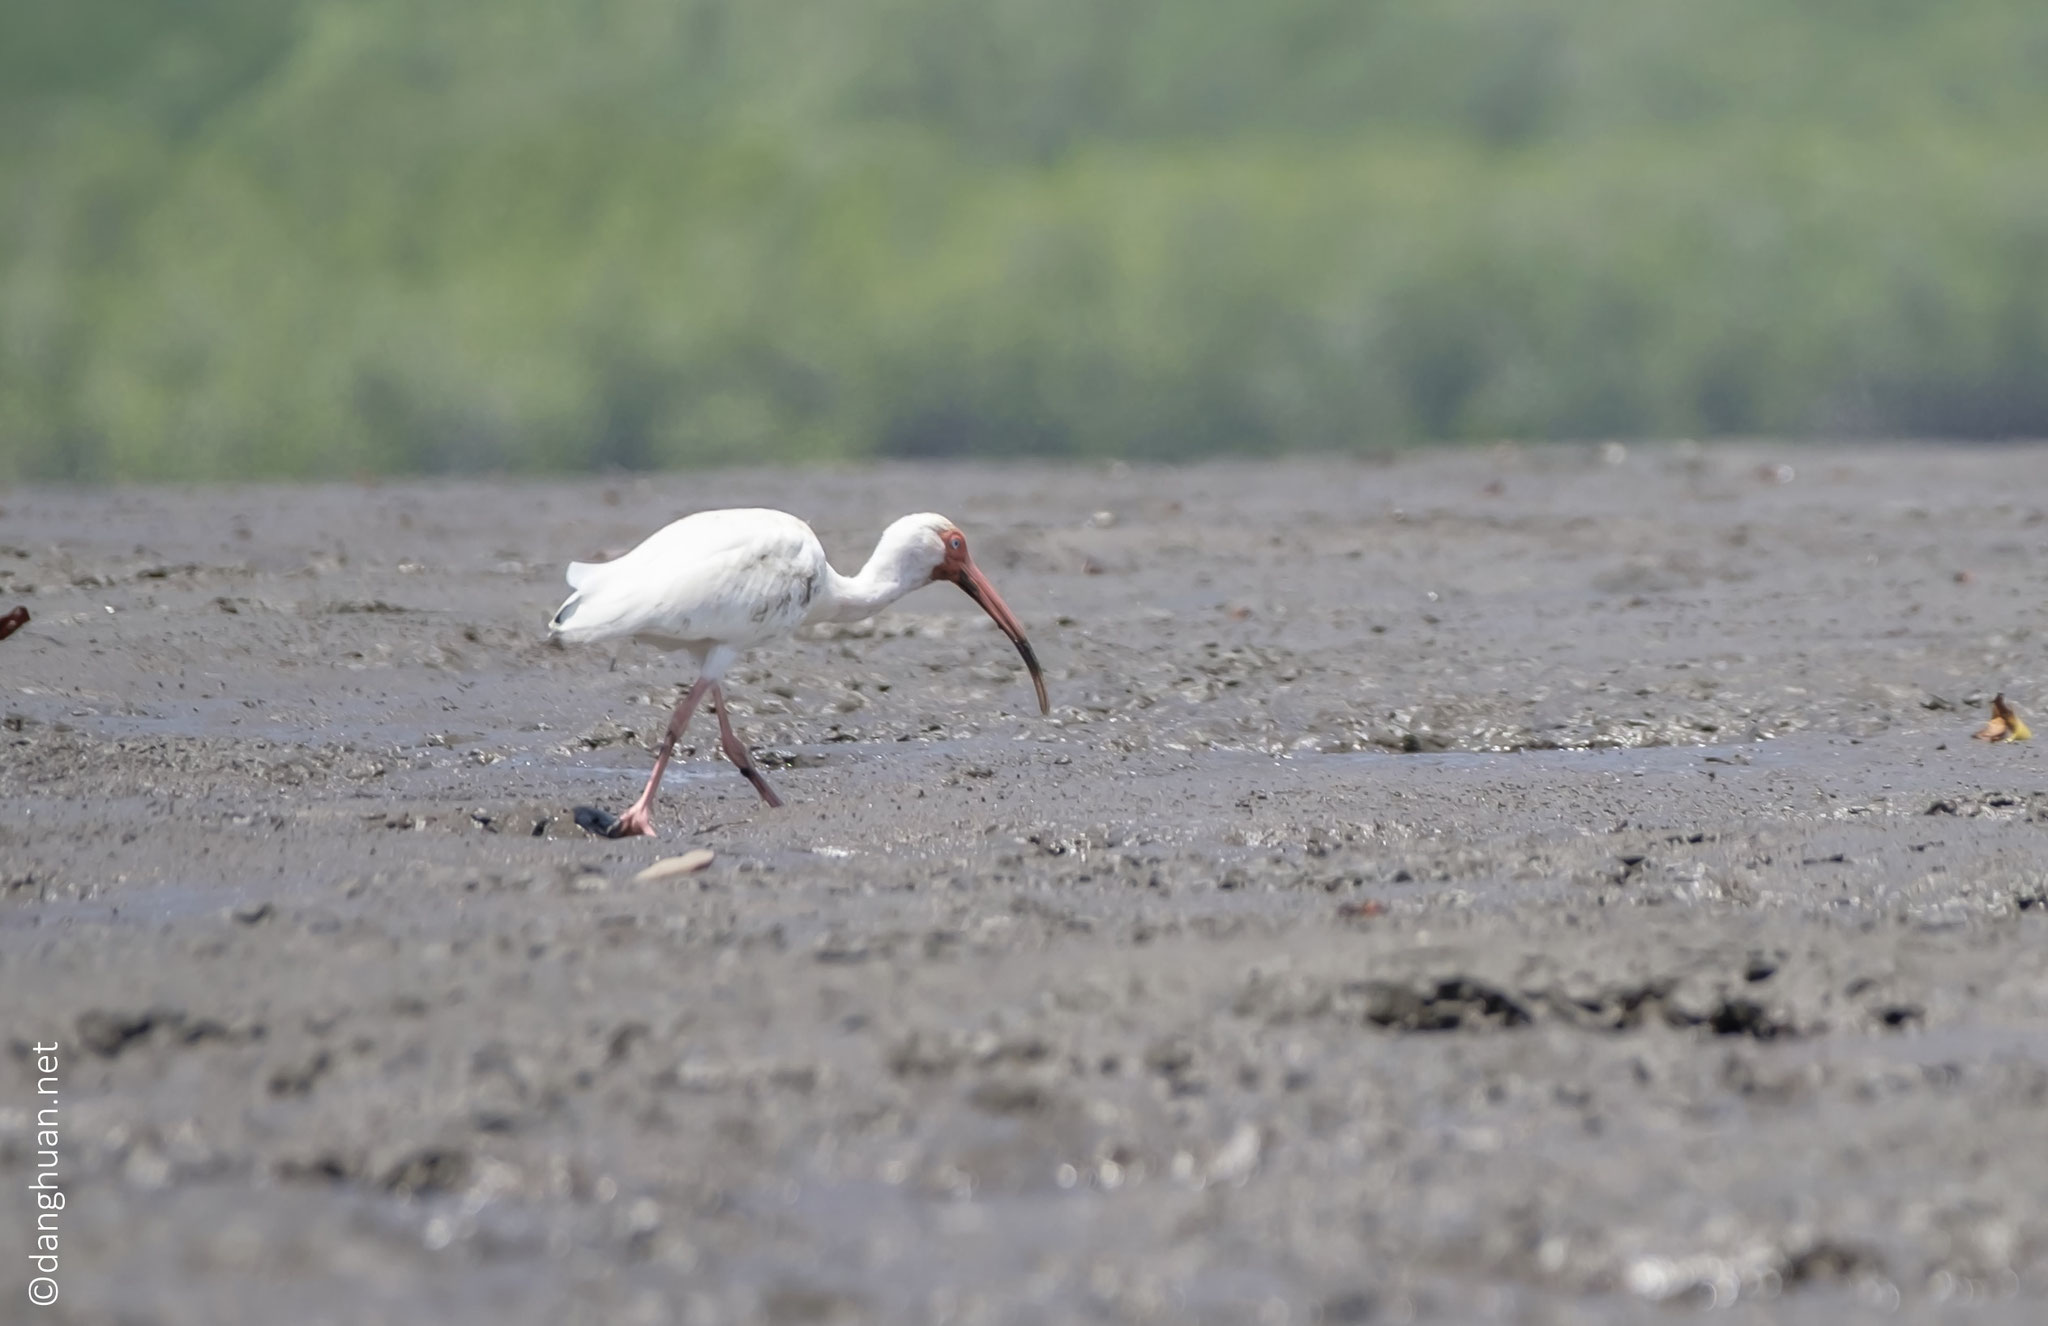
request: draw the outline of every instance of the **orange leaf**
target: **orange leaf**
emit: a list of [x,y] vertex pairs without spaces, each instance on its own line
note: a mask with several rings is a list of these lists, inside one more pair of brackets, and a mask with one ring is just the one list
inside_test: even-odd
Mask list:
[[1985,726],[1973,734],[1974,739],[1992,742],[2029,740],[2031,736],[2030,731],[2001,693],[1994,697],[1992,704],[1992,716]]

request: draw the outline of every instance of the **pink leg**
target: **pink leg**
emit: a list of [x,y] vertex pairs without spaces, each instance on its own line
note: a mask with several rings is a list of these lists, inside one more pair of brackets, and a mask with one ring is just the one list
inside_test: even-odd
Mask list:
[[697,705],[706,692],[715,689],[715,683],[700,678],[690,689],[676,707],[649,780],[640,798],[615,821],[607,835],[614,838],[630,836],[656,836],[651,821],[651,810],[674,746],[684,732]]
[[722,750],[752,784],[765,802],[772,808],[778,808],[783,804],[754,765],[749,750],[736,734],[729,720],[726,701],[721,686],[715,682],[711,688],[720,726]]

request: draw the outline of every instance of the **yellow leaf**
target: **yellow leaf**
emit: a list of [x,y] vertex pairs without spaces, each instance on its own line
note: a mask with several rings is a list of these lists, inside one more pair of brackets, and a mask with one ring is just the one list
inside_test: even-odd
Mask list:
[[2023,741],[2031,738],[2031,731],[2000,693],[1993,698],[1991,720],[1973,735],[1974,739],[1992,742],[2009,741]]

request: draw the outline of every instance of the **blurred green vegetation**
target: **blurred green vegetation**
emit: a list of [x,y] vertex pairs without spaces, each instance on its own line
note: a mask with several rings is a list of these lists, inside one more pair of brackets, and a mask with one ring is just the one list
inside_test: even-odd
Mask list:
[[2021,0],[1264,0],[190,0],[0,1],[0,477],[191,477],[627,466],[881,454],[1182,455],[1497,437],[1760,434],[2048,435],[2048,6]]

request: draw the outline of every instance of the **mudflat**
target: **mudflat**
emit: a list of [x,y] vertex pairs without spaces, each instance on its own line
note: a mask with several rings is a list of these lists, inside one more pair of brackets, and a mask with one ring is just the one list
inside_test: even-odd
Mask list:
[[[2048,1282],[2048,782],[2039,742],[1973,742],[1994,694],[2042,704],[2048,449],[1603,447],[1148,468],[956,465],[530,481],[0,492],[0,606],[33,614],[0,654],[0,1005],[7,1009],[0,1152],[18,1177],[38,1156],[36,1043],[61,1045],[62,1297],[44,1315],[61,1322],[1619,1322],[1714,1303],[1740,1321],[2039,1320]],[[620,810],[637,792],[688,666],[645,647],[562,650],[543,638],[568,561],[619,552],[678,514],[719,505],[775,505],[811,519],[841,569],[856,569],[888,518],[929,508],[957,519],[1045,662],[1054,710],[1040,718],[1017,654],[963,594],[935,585],[870,624],[809,630],[728,677],[734,717],[788,806],[765,809],[700,720],[656,810],[659,840],[605,841],[576,827],[578,805]],[[0,1292],[21,1301],[34,1212],[0,1198]],[[697,847],[716,855],[695,873],[640,873]]]

